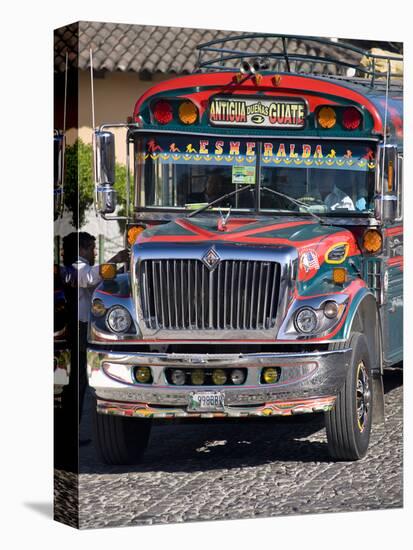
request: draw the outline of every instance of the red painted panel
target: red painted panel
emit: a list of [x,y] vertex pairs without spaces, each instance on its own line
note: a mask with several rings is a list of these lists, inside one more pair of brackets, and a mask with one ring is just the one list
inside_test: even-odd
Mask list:
[[[134,117],[138,116],[140,108],[145,101],[152,96],[173,90],[177,90],[177,96],[192,99],[197,105],[201,114],[205,110],[209,96],[216,93],[229,94],[253,94],[258,91],[262,92],[266,95],[286,96],[299,95],[306,98],[312,111],[320,103],[328,104],[332,101],[323,97],[327,94],[340,98],[344,98],[365,107],[373,117],[374,123],[374,132],[383,132],[383,124],[379,112],[373,103],[363,94],[338,84],[321,79],[291,75],[282,75],[280,85],[276,87],[272,82],[273,75],[263,75],[262,80],[258,86],[252,78],[238,84],[233,83],[233,78],[237,73],[233,72],[213,73],[196,74],[180,77],[157,84],[144,93],[135,105]],[[183,88],[194,88],[202,86],[212,86],[212,89],[180,95],[179,90]]]

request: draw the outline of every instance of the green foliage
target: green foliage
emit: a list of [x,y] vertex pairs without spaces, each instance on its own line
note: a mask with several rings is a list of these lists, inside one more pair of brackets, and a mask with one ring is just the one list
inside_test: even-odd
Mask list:
[[[78,229],[82,227],[87,221],[85,216],[87,209],[93,205],[94,195],[93,166],[93,152],[92,145],[84,143],[81,139],[77,139],[73,145],[66,147],[65,156],[65,166],[66,164],[64,195],[64,202],[66,209],[70,211],[72,215],[72,224]],[[116,182],[114,187],[118,194],[118,204],[123,213],[126,209],[126,166],[116,163],[115,168],[115,174]]]
[[65,173],[64,202],[65,206],[72,214],[72,224],[78,229],[85,224],[85,212],[93,203],[93,194],[94,190],[92,160],[92,147],[84,143],[82,140],[78,139],[74,144],[66,147],[65,154]]

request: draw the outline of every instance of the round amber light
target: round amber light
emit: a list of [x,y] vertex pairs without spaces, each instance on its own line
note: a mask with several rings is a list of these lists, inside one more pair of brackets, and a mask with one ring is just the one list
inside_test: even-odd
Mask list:
[[380,232],[374,229],[370,229],[365,232],[363,238],[363,246],[366,251],[370,253],[375,253],[382,249],[382,236]]
[[98,317],[102,317],[106,312],[106,308],[102,301],[99,299],[94,299],[92,303],[92,305],[91,309],[94,316]]
[[279,373],[277,369],[272,367],[268,368],[263,369],[263,378],[265,382],[265,383],[270,384],[275,383],[278,381],[279,377]]
[[198,112],[196,106],[190,101],[185,101],[180,104],[178,112],[180,120],[185,124],[193,124],[197,120]]
[[147,367],[138,367],[135,371],[135,377],[137,382],[142,383],[148,383],[151,379],[151,372],[149,368]]
[[319,110],[317,118],[318,122],[318,123],[322,128],[329,129],[334,127],[336,123],[336,119],[337,121],[335,110],[330,107],[323,107]]
[[215,385],[221,385],[225,384],[227,380],[227,376],[226,372],[222,369],[214,369],[212,376],[212,379]]
[[191,372],[191,381],[193,385],[200,385],[204,384],[205,377],[204,375],[204,371],[200,369],[196,369]]
[[112,279],[116,277],[117,269],[116,264],[112,263],[104,263],[99,266],[99,273],[102,279]]

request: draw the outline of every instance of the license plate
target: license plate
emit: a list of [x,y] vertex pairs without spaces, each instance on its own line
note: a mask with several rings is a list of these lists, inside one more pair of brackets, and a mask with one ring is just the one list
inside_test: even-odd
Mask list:
[[225,395],[224,392],[216,391],[195,392],[190,394],[189,401],[188,410],[197,411],[212,411],[223,410],[224,406],[224,399]]

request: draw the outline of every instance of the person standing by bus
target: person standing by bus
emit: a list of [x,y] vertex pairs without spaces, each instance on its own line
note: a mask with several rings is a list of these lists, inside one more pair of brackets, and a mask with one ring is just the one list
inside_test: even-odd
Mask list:
[[[101,281],[100,266],[95,264],[96,254],[96,240],[94,236],[86,232],[72,232],[63,238],[63,263],[62,278],[65,283],[65,292],[68,303],[69,317],[69,332],[73,350],[79,352],[73,354],[72,370],[69,385],[73,403],[77,402],[78,416],[78,423],[80,424],[82,413],[84,397],[87,384],[87,358],[86,354],[88,323],[92,292]],[[125,248],[116,254],[106,263],[126,263],[129,259],[129,251]]]

